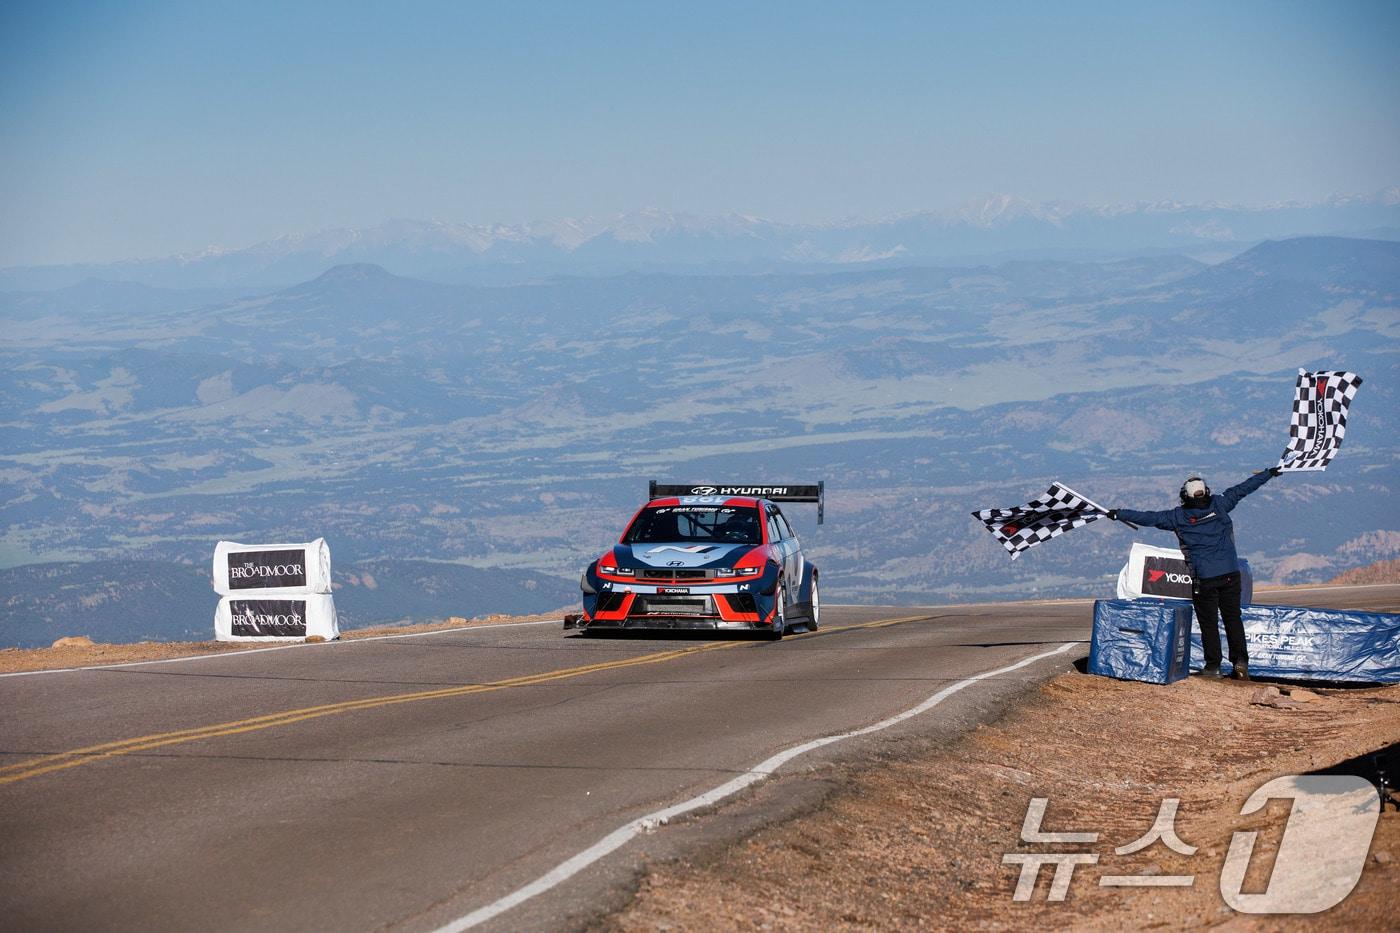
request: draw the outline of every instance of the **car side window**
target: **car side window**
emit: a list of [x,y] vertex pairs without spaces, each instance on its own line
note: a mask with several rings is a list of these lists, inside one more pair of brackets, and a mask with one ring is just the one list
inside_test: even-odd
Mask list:
[[784,538],[779,524],[772,509],[766,512],[768,528],[770,542],[775,543],[780,541]]
[[783,533],[784,538],[795,539],[796,535],[785,516],[779,510],[776,513],[779,525]]

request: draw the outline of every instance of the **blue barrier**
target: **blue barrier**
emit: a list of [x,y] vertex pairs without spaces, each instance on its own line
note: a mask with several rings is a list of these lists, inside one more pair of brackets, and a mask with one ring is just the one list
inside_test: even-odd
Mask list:
[[[1368,683],[1400,683],[1400,615],[1395,614],[1283,606],[1254,605],[1242,607],[1250,675],[1281,678]],[[1204,662],[1199,632],[1191,625],[1191,670],[1199,670]],[[1222,670],[1231,670],[1228,659],[1222,665]]]
[[1088,669],[1091,673],[1123,679],[1165,684],[1188,677],[1188,648],[1192,625],[1192,608],[1190,602],[1156,599],[1096,600]]

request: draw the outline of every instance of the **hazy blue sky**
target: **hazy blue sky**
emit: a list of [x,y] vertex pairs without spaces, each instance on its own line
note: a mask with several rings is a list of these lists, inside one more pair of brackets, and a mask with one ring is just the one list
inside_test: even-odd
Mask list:
[[1089,202],[1166,199],[1261,202],[1373,191],[1400,181],[1400,2],[1312,2],[904,4],[432,3],[79,3],[6,0],[0,17],[0,265],[158,255],[216,244],[240,246],[280,234],[405,217],[490,223],[620,212],[648,206],[705,214],[739,211],[799,222],[940,208],[992,192]]

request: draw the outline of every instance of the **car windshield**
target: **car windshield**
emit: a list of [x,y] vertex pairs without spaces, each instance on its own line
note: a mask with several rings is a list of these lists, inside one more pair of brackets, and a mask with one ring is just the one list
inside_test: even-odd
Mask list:
[[756,544],[761,543],[758,509],[722,506],[659,506],[644,509],[632,523],[623,538],[624,543],[649,543],[690,542]]

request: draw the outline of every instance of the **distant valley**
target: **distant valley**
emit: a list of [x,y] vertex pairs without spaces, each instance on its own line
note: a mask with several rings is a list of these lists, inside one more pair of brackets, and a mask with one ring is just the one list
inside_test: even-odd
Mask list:
[[610,542],[645,495],[646,481],[827,481],[827,524],[799,505],[789,510],[821,568],[829,601],[911,603],[1107,593],[1132,539],[1167,543],[1166,535],[1097,523],[1012,562],[968,514],[979,507],[1020,503],[1058,478],[1108,504],[1167,508],[1187,471],[1202,470],[1220,488],[1274,462],[1283,446],[1295,369],[1348,367],[1366,377],[1341,456],[1327,473],[1277,479],[1239,507],[1238,542],[1262,579],[1303,583],[1400,554],[1400,380],[1400,242],[1310,236],[1263,243],[1214,266],[1170,252],[1097,263],[1051,259],[693,275],[666,272],[560,277],[498,287],[413,279],[367,263],[334,266],[299,284],[266,292],[205,283],[193,291],[132,282],[90,281],[53,290],[0,292],[5,372],[0,384],[1,644],[42,644],[77,627],[98,640],[208,637],[214,602],[205,569],[217,539],[261,541],[328,537],[342,578],[336,601],[351,624],[555,608],[571,601],[580,569]]

